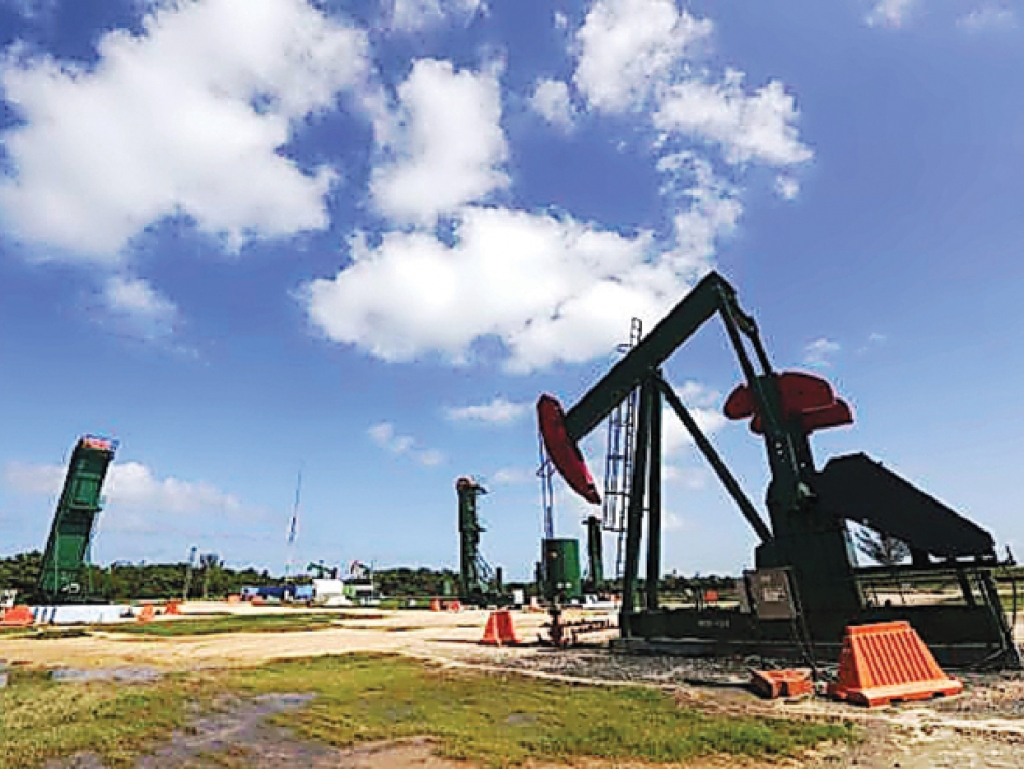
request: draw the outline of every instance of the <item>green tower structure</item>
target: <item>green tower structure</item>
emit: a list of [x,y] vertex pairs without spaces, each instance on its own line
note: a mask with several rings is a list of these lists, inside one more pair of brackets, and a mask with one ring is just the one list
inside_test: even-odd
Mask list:
[[101,492],[108,468],[114,456],[117,444],[108,438],[86,435],[78,440],[71,456],[63,488],[53,520],[42,562],[37,588],[41,601],[54,604],[81,603],[90,600],[90,587],[88,583],[88,559],[95,519],[101,510]]
[[486,489],[471,477],[461,477],[456,481],[459,509],[460,556],[459,587],[459,600],[468,604],[485,604],[490,593],[493,574],[480,552],[480,536],[485,530],[479,519],[477,500],[480,495],[487,493]]

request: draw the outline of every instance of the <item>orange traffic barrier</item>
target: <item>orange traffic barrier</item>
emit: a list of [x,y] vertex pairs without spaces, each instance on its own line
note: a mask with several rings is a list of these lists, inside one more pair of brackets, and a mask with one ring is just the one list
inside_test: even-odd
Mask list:
[[227,602],[230,604],[236,604],[240,602],[241,596],[237,594],[229,594],[227,597]]
[[438,598],[433,598],[430,603],[430,611],[439,612],[442,610],[442,601]]
[[4,610],[0,610],[0,626],[17,627],[22,627],[31,626],[34,622],[34,616],[29,606],[20,605]]
[[461,611],[461,603],[457,599],[452,601],[448,602],[446,607],[448,611],[455,612]]
[[140,622],[147,622],[153,619],[155,615],[155,610],[153,604],[146,603],[143,607],[136,619]]
[[498,610],[490,613],[481,644],[492,645],[519,645],[521,641],[516,633],[511,613],[507,610]]
[[785,670],[753,670],[751,684],[753,689],[760,695],[769,699],[774,699],[779,697],[792,698],[813,694],[813,686],[810,671],[787,669]]
[[920,700],[959,694],[963,688],[962,682],[946,675],[936,662],[931,652],[908,622],[900,621],[847,627],[841,654],[838,681],[828,684],[827,693],[839,699],[872,707],[898,701]]
[[165,607],[165,614],[173,616],[181,614],[180,609],[180,601],[174,600],[168,600]]

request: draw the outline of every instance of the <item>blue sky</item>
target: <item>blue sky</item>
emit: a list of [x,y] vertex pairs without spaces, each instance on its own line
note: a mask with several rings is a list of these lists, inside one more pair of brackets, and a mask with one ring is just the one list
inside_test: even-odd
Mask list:
[[[1015,398],[1022,372],[1024,141],[1024,10],[996,0],[851,0],[746,6],[649,0],[499,2],[475,0],[115,0],[0,0],[3,177],[0,190],[0,555],[43,546],[67,455],[79,433],[106,433],[121,440],[94,549],[95,560],[182,560],[193,543],[234,563],[281,569],[297,471],[304,473],[296,562],[456,565],[455,478],[468,473],[484,480],[485,556],[515,578],[530,574],[541,529],[533,402],[545,390],[571,404],[607,369],[635,314],[651,326],[709,268],[726,274],[759,322],[776,366],[824,374],[855,409],[856,425],[814,436],[817,458],[863,450],[991,530],[1001,544],[1024,544],[1021,419]],[[665,571],[735,572],[751,562],[753,537],[673,423],[667,447]],[[667,372],[759,505],[767,479],[762,447],[742,424],[725,424],[719,407],[739,377],[720,328],[709,326],[668,363]],[[562,536],[581,536],[582,504],[561,493],[556,529]],[[586,443],[593,471],[603,468],[600,434]]]

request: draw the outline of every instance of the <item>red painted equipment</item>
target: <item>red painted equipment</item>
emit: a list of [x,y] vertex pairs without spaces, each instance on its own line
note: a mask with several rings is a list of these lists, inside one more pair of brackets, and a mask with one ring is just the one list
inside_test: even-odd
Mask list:
[[512,616],[509,610],[498,610],[490,613],[481,644],[502,646],[503,645],[519,645],[521,641],[516,633]]
[[947,676],[936,662],[931,652],[907,621],[847,627],[841,654],[838,680],[828,685],[828,694],[842,700],[871,707],[888,704],[894,701],[924,700],[935,697],[959,694],[963,688],[962,682]]
[[544,394],[538,399],[537,406],[538,419],[543,443],[552,463],[571,488],[592,504],[601,504],[601,498],[581,452],[575,442],[569,439],[565,425],[565,413],[559,401],[550,395]]
[[[800,372],[784,372],[776,377],[781,403],[781,411],[785,419],[799,417],[804,431],[808,434],[817,430],[849,424],[853,422],[852,412],[846,402],[836,397],[832,388],[828,382],[817,376]],[[755,397],[748,385],[744,384],[734,389],[727,399],[723,410],[727,417],[735,420],[753,417],[750,424],[751,431],[757,434],[764,434],[761,416],[757,411]]]
[[20,627],[31,626],[34,622],[34,616],[30,607],[21,605],[4,610],[0,610],[0,626],[9,626]]
[[803,670],[786,669],[784,670],[752,670],[751,687],[760,695],[768,699],[785,698],[794,698],[813,694],[813,684],[810,672]]

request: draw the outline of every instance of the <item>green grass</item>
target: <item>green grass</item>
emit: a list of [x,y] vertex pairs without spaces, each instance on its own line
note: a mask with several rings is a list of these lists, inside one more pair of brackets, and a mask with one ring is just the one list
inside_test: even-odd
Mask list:
[[363,615],[335,613],[311,613],[259,615],[221,615],[208,618],[182,619],[145,623],[118,625],[110,628],[111,632],[160,637],[173,637],[248,632],[289,632],[322,630],[334,626],[337,621],[349,619],[366,619]]
[[316,693],[316,698],[304,708],[274,717],[275,723],[292,728],[299,737],[343,747],[363,741],[416,736],[434,736],[445,756],[473,760],[488,766],[512,766],[530,759],[564,761],[583,756],[675,762],[710,754],[757,757],[792,756],[825,740],[854,740],[853,726],[733,717],[680,707],[661,691],[637,687],[587,687],[461,670],[454,672],[393,656],[349,655],[275,663],[254,669],[171,675],[156,682],[126,685],[108,682],[53,683],[40,673],[15,669],[9,686],[0,692],[0,767],[39,767],[51,759],[91,750],[110,767],[125,767],[185,725],[198,708],[210,709],[215,694]]
[[187,702],[207,699],[206,686],[197,678],[172,677],[154,684],[134,685],[116,684],[112,682],[71,683],[54,683],[43,673],[12,670],[9,685],[0,691],[0,767],[37,767],[52,759],[85,751],[97,752],[108,767],[130,767],[135,757],[160,741],[169,738],[173,729],[184,724],[187,718]]
[[485,675],[477,672],[441,670],[405,658],[362,655],[288,661],[237,674],[234,687],[252,693],[316,691],[317,697],[305,710],[276,719],[306,738],[344,747],[361,741],[427,735],[439,738],[446,757],[478,760],[490,766],[515,765],[529,759],[565,760],[584,755],[612,759],[638,758],[659,762],[674,762],[715,753],[755,757],[794,755],[825,740],[850,740],[854,737],[852,726],[721,716],[678,707],[672,698],[658,690],[636,687],[609,688],[578,686],[514,676]]

